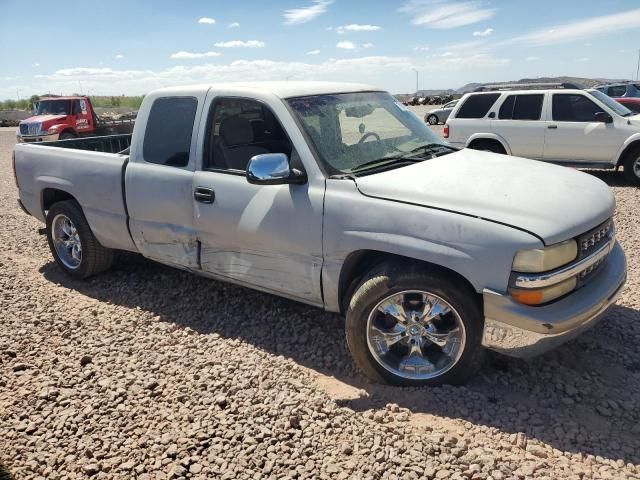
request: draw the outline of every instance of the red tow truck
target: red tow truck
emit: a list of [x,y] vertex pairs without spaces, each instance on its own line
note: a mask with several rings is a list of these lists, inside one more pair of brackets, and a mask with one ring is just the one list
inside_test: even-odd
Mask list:
[[38,142],[70,139],[79,137],[115,134],[126,134],[132,132],[134,120],[130,119],[122,120],[108,120],[98,117],[93,109],[89,96],[47,96],[41,98],[35,106],[34,115],[20,122],[17,134],[17,142]]

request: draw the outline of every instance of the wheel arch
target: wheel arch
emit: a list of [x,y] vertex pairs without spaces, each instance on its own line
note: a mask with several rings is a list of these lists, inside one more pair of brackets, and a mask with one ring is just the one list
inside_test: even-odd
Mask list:
[[626,155],[634,149],[640,147],[640,134],[635,134],[627,140],[620,150],[618,154],[615,162],[616,166],[621,166],[626,158]]
[[512,155],[511,149],[505,139],[498,135],[493,133],[477,133],[469,137],[466,144],[466,148],[472,148],[472,144],[475,143],[485,141],[498,143],[504,150],[508,155]]
[[[80,205],[76,198],[73,195],[66,191],[61,189],[48,187],[42,190],[41,195],[41,210],[46,218],[45,212],[48,211],[53,204],[58,202],[68,200],[73,200]],[[83,208],[80,206],[81,210]]]
[[358,284],[371,269],[378,265],[388,262],[395,262],[399,265],[406,264],[410,264],[414,268],[422,268],[443,273],[462,282],[469,289],[477,294],[479,302],[482,296],[476,290],[471,282],[465,277],[459,273],[447,267],[431,262],[384,251],[367,249],[353,252],[348,255],[343,263],[340,273],[338,287],[338,300],[340,309],[340,313],[344,314],[347,310],[349,301]]
[[58,132],[60,136],[65,133],[69,133],[73,134],[76,138],[78,137],[78,133],[76,131],[73,127],[67,126]]

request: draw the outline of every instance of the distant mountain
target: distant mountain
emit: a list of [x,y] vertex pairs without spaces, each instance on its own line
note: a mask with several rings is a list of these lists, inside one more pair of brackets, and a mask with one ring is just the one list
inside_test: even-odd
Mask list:
[[526,78],[515,81],[496,82],[486,83],[470,83],[458,88],[455,92],[459,94],[467,93],[485,85],[498,84],[510,84],[533,83],[573,83],[581,86],[585,88],[592,88],[600,84],[607,83],[614,83],[623,82],[629,80],[617,79],[593,78],[574,77],[564,76],[557,77]]

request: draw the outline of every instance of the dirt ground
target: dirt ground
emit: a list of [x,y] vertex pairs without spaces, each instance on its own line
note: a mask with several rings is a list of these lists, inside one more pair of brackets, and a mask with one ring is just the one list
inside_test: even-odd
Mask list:
[[617,199],[616,232],[629,260],[629,279],[621,297],[599,325],[572,342],[535,360],[525,361],[490,355],[481,374],[466,386],[425,389],[399,388],[370,384],[354,371],[344,344],[343,320],[339,316],[247,289],[200,278],[132,255],[124,255],[112,271],[82,282],[66,277],[54,263],[38,222],[18,209],[11,160],[15,129],[0,129],[0,386],[0,478],[31,479],[77,478],[200,479],[308,478],[365,479],[597,479],[640,478],[640,255],[640,189],[629,186],[614,172],[592,172],[611,186]]

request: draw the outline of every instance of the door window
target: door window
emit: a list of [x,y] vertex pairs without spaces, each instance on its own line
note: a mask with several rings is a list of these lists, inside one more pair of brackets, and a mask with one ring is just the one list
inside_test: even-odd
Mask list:
[[[245,171],[250,159],[256,155],[271,153],[283,153],[292,159],[292,145],[282,126],[270,109],[261,103],[254,100],[239,98],[224,98],[216,100],[213,109],[213,113],[209,126],[207,154],[205,153],[205,169],[240,171]],[[297,169],[301,165],[295,165]]]
[[552,104],[552,117],[554,121],[581,122],[591,122],[595,121],[595,113],[604,111],[600,107],[583,95],[577,94],[554,94]]
[[520,95],[511,95],[506,98],[501,107],[499,113],[499,119],[522,120],[539,120],[541,116],[544,95],[540,94],[522,94]]
[[191,141],[197,106],[197,100],[193,97],[166,97],[156,99],[153,104],[147,122],[143,147],[143,155],[146,162],[176,167],[186,167],[189,161]]
[[500,93],[492,93],[488,94],[478,94],[470,95],[459,109],[456,115],[456,118],[463,118],[472,119],[483,118],[496,101],[500,96]]

